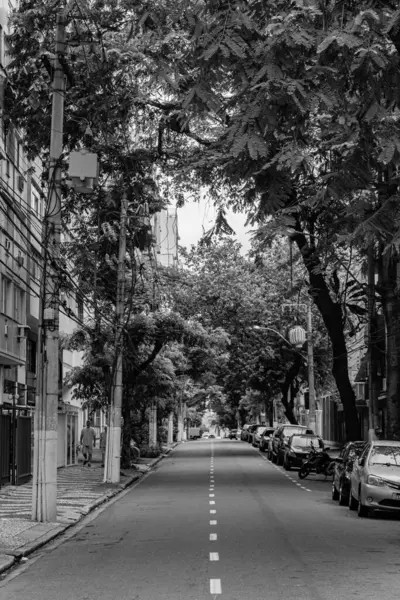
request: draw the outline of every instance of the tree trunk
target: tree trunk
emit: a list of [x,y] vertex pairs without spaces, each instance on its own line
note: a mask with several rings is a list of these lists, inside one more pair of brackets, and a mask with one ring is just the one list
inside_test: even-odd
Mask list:
[[300,229],[300,224],[298,224],[299,230],[291,236],[296,243],[301,254],[309,275],[310,285],[310,292],[317,307],[322,317],[332,344],[333,356],[332,371],[344,410],[346,433],[346,437],[348,441],[359,439],[360,431],[357,411],[355,403],[355,394],[349,379],[347,351],[344,332],[344,323],[341,305],[333,300],[326,282],[322,273],[322,267],[316,253],[311,247],[305,235]]
[[[289,369],[286,374],[285,380],[281,386],[282,396],[281,401],[285,409],[285,415],[291,424],[299,424],[295,416],[293,411],[294,405],[294,395],[292,392],[292,385],[293,381],[298,374],[300,369],[301,363],[301,357],[298,353],[296,356],[295,361]],[[288,397],[290,390],[290,400]]]
[[397,271],[398,259],[389,256],[389,252],[381,259],[380,270],[381,296],[386,325],[387,343],[386,349],[387,363],[386,369],[387,381],[387,419],[385,435],[386,439],[393,439],[400,440],[400,298],[396,292],[397,280]]

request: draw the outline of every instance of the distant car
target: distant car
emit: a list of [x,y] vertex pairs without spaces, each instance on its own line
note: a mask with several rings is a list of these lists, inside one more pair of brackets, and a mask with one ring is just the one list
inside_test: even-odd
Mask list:
[[231,439],[237,439],[237,431],[239,430],[235,429],[231,429],[229,432],[228,438]]
[[353,441],[347,443],[343,446],[337,459],[335,465],[332,486],[332,500],[339,500],[339,505],[344,505],[348,504],[350,485],[350,478],[353,467],[354,460],[360,456],[365,446],[366,442],[364,441]]
[[257,449],[260,445],[260,441],[262,436],[266,430],[268,428],[264,425],[257,427],[252,436],[252,443],[253,447],[257,447]]
[[247,438],[246,440],[247,442],[252,444],[253,442],[254,435],[258,427],[260,427],[260,425],[258,424],[253,424],[255,425],[250,425],[247,430]]
[[400,511],[400,441],[386,440],[376,440],[366,444],[359,458],[354,461],[350,479],[349,506],[350,510],[357,509],[359,517],[367,517],[371,510]]
[[284,424],[278,426],[275,430],[270,443],[268,458],[273,462],[277,464],[282,464],[283,462],[285,447],[291,435],[298,434],[314,434],[313,430],[305,426],[288,424]]
[[323,440],[317,435],[306,434],[302,435],[296,434],[290,435],[290,437],[285,447],[284,453],[283,466],[285,470],[289,470],[293,467],[301,467],[304,460],[308,458],[311,450],[313,448],[318,451],[322,451],[324,448]]
[[210,432],[207,431],[203,432],[203,433],[201,437],[203,438],[201,439],[208,439],[209,437],[209,433]]
[[247,441],[248,433],[248,431],[249,427],[253,424],[244,424],[242,430],[241,429],[241,434],[240,439],[243,441]]
[[261,436],[259,444],[259,448],[261,452],[265,452],[268,451],[269,443],[273,435],[275,429],[272,427],[267,427]]
[[209,434],[209,439],[215,439],[216,436],[213,434]]

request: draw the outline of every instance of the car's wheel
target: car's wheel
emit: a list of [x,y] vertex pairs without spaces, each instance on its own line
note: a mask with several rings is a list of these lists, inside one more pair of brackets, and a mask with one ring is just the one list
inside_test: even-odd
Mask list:
[[359,490],[359,498],[357,508],[357,513],[359,517],[368,517],[369,515],[369,508],[362,503],[361,496],[361,490]]
[[356,510],[358,506],[358,502],[357,501],[354,497],[352,493],[351,487],[350,486],[349,495],[349,501],[348,505],[350,510]]
[[332,499],[333,501],[337,501],[339,498],[339,492],[338,492],[334,483],[333,481],[332,486]]
[[343,484],[341,482],[339,490],[339,499],[338,497],[339,504],[340,506],[344,506],[346,505],[348,501],[348,497],[344,494]]

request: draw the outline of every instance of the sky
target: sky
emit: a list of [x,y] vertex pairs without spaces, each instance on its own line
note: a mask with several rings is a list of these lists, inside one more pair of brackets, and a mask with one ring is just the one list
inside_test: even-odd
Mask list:
[[[196,244],[200,239],[205,231],[208,231],[214,224],[216,212],[212,204],[209,200],[203,198],[198,202],[189,202],[183,207],[178,210],[178,222],[179,244],[189,249],[192,244]],[[245,227],[246,218],[244,214],[237,213],[227,210],[227,220],[229,224],[235,232],[237,240],[242,244],[242,250],[245,254],[250,248],[250,227]]]

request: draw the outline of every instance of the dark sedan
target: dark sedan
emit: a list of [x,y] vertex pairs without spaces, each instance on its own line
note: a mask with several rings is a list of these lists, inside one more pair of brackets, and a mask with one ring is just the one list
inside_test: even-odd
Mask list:
[[345,444],[341,450],[339,456],[336,460],[334,471],[332,486],[332,500],[338,500],[340,505],[347,505],[349,500],[350,478],[353,467],[354,460],[360,456],[365,446],[366,442],[362,441],[353,441]]
[[285,470],[289,470],[293,467],[300,467],[305,459],[307,459],[310,453],[312,447],[318,451],[322,451],[324,447],[323,441],[319,436],[303,434],[305,435],[294,434],[289,439],[285,448],[283,465]]

